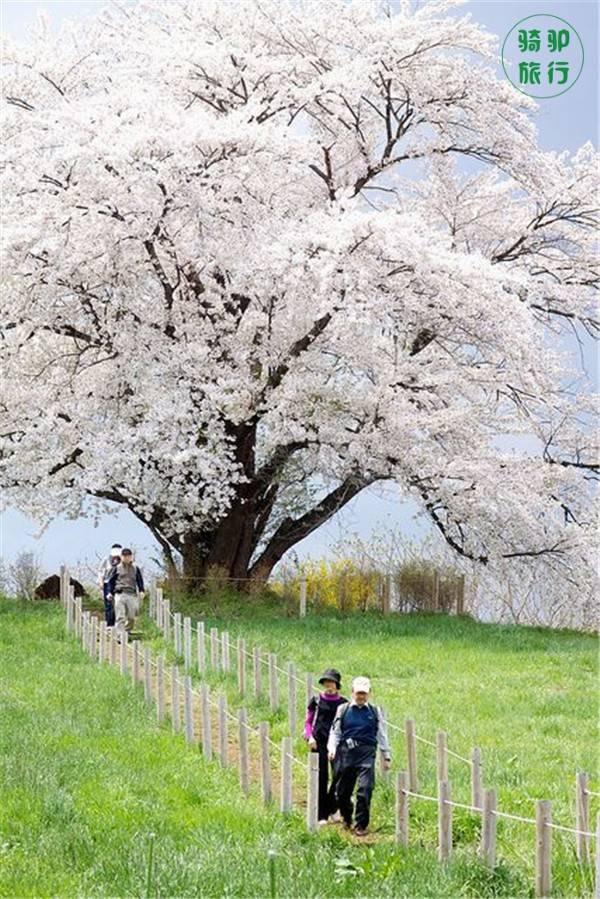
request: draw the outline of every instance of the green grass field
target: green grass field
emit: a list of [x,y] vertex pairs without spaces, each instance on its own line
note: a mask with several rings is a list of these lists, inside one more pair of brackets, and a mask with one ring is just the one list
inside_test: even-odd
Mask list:
[[[267,850],[275,849],[278,897],[365,896],[402,897],[531,896],[535,829],[517,823],[499,822],[499,867],[491,874],[475,858],[479,822],[467,812],[455,811],[453,860],[444,867],[436,860],[436,810],[432,804],[414,803],[411,816],[411,846],[408,852],[393,846],[392,788],[378,784],[372,817],[377,839],[373,845],[353,845],[332,827],[310,836],[299,813],[286,818],[262,806],[256,786],[248,799],[239,792],[236,772],[205,761],[166,726],[158,727],[140,692],[115,671],[92,662],[63,630],[62,611],[50,603],[26,607],[6,600],[0,603],[1,720],[0,889],[1,896],[270,896]],[[224,621],[196,607],[196,615],[277,653],[280,663],[295,660],[303,671],[336,664],[345,674],[369,673],[391,721],[401,724],[407,715],[415,718],[420,734],[432,740],[438,727],[448,731],[452,748],[464,755],[476,744],[483,751],[486,785],[498,787],[500,808],[530,817],[534,798],[552,798],[556,822],[573,825],[575,769],[588,770],[597,791],[597,643],[591,636],[479,625],[467,620],[420,616],[383,620],[377,616],[338,619],[321,617],[298,621],[276,616],[265,605],[249,600],[227,606]],[[554,832],[554,891],[557,896],[585,896],[591,892],[591,874],[577,865],[571,836]],[[270,720],[275,740],[286,732],[285,712],[270,713],[264,703],[247,702],[253,720]],[[453,799],[468,801],[468,768],[457,760],[450,765]],[[422,790],[435,791],[433,749],[419,745]],[[210,683],[227,691],[232,709],[237,703],[234,676],[211,674]],[[143,622],[144,634],[157,650],[163,644],[151,622]],[[403,739],[393,738],[395,767],[404,767]]]

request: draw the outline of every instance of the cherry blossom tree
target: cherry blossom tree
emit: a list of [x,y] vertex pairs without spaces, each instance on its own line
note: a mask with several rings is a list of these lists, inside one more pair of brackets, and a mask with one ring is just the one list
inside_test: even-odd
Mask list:
[[459,560],[499,579],[516,564],[573,596],[592,587],[595,461],[589,388],[561,349],[564,332],[596,333],[592,292],[596,279],[593,238],[596,158],[590,145],[573,154],[542,152],[536,138],[534,103],[494,74],[495,39],[446,0],[389,9],[380,2],[236,0],[236,16],[222,0],[141,2],[53,35],[42,22],[31,44],[5,47],[3,81],[6,156],[4,164],[2,479],[7,500],[38,519],[99,513],[114,503],[126,507],[148,526],[171,562],[195,579],[217,564],[237,578],[265,578],[287,551],[369,485],[390,479],[418,500]]

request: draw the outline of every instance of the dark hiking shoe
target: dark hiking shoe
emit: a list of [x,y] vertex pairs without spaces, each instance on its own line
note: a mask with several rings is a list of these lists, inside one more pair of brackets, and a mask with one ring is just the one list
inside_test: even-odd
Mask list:
[[355,827],[354,830],[354,835],[358,837],[362,837],[367,836],[368,832],[367,829],[359,827]]

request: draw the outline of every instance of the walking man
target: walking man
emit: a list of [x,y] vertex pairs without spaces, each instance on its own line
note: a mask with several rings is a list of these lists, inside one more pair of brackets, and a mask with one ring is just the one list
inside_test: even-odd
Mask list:
[[358,781],[354,830],[356,836],[363,836],[367,833],[370,817],[370,806],[375,780],[375,767],[377,748],[381,750],[384,770],[388,770],[391,762],[390,751],[384,719],[379,708],[369,702],[371,688],[369,678],[357,676],[352,683],[352,700],[338,707],[328,742],[329,760],[334,761],[337,774],[337,795],[340,812],[347,827],[352,828],[354,809],[352,795]]
[[132,630],[141,602],[144,598],[144,586],[142,574],[138,566],[134,564],[132,551],[128,548],[122,548],[121,561],[114,569],[109,578],[107,592],[109,597],[114,599],[115,614],[116,622],[115,632],[121,640],[125,633]]
[[107,626],[112,627],[115,625],[115,620],[114,601],[107,599],[108,585],[108,581],[114,569],[121,560],[121,555],[122,545],[114,543],[110,550],[109,556],[103,560],[101,567],[98,573],[98,584],[101,588],[104,603],[105,619]]

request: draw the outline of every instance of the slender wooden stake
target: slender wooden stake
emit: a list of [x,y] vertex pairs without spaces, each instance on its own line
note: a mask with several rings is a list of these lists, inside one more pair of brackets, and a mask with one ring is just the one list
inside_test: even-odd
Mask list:
[[157,659],[156,688],[157,702],[157,720],[159,724],[163,723],[165,716],[165,689],[164,666],[164,656],[160,655]]
[[437,776],[438,782],[448,781],[448,766],[447,743],[447,734],[442,731],[438,731],[436,736],[437,760]]
[[600,812],[598,812],[596,819],[596,838],[595,843],[596,847],[595,854],[595,884],[594,899],[600,899]]
[[65,565],[61,565],[59,571],[59,587],[60,601],[62,606],[66,605],[67,598],[66,581],[66,569]]
[[[589,809],[588,782],[588,775],[583,772],[577,772],[576,777],[576,822],[575,826],[577,831],[589,832]],[[576,849],[579,862],[585,864],[589,863],[590,857],[590,845],[589,838],[582,833],[576,833]]]
[[81,598],[77,598],[76,602],[75,619],[75,634],[77,639],[81,639],[82,629],[82,611]]
[[133,682],[136,683],[140,680],[140,659],[139,644],[137,640],[133,642],[133,655],[132,678]]
[[249,764],[248,743],[247,712],[245,708],[238,709],[238,735],[239,757],[239,769],[240,787],[246,795],[249,791]]
[[117,641],[114,627],[112,627],[109,632],[110,648],[110,659],[109,659],[111,666],[116,666],[117,660],[117,649],[118,641]]
[[296,672],[295,665],[290,662],[287,666],[288,690],[288,730],[292,740],[296,735],[297,728],[296,725]]
[[205,626],[204,622],[200,621],[197,624],[197,662],[198,672],[203,675],[206,671],[206,658],[205,635]]
[[173,616],[173,628],[174,648],[176,656],[178,657],[182,655],[182,617],[180,612],[175,612]]
[[474,808],[482,809],[482,788],[481,765],[481,752],[479,748],[473,747],[471,755],[471,803]]
[[452,850],[452,807],[450,804],[450,786],[448,781],[440,781],[438,787],[439,804],[438,809],[438,826],[439,844],[438,857],[440,861],[447,861],[450,857]]
[[92,659],[97,659],[98,642],[97,631],[98,624],[98,620],[95,616],[91,616],[91,626],[90,635],[89,652]]
[[185,617],[183,624],[184,631],[183,632],[183,641],[184,663],[185,671],[189,673],[191,671],[192,663],[192,625],[190,617]]
[[310,673],[306,673],[306,704],[308,705],[314,694],[314,676]]
[[262,795],[263,801],[266,804],[270,802],[272,794],[271,777],[269,751],[269,726],[267,722],[260,722],[259,727],[260,754]]
[[164,616],[163,620],[164,630],[164,638],[167,643],[170,643],[171,639],[171,624],[170,601],[165,599],[164,604]]
[[163,589],[157,586],[156,590],[156,594],[157,598],[156,603],[156,623],[159,628],[163,631],[164,625],[164,604]]
[[210,661],[212,671],[217,671],[219,666],[218,637],[218,629],[214,627],[210,629]]
[[223,631],[221,636],[222,658],[222,671],[227,672],[231,671],[230,658],[229,634],[227,631]]
[[228,730],[227,701],[226,696],[219,694],[218,701],[218,732],[219,754],[221,766],[224,768],[228,766]]
[[253,647],[252,655],[253,661],[253,674],[255,698],[260,699],[262,695],[262,683],[261,660],[261,652],[259,647]]
[[[390,773],[389,769],[384,766],[384,758],[383,754],[379,751],[380,773],[381,778],[385,782],[389,782],[390,777]],[[381,720],[384,727],[386,724],[386,717],[385,710],[380,705],[379,709]]]
[[411,792],[418,792],[417,750],[416,741],[415,723],[413,719],[406,719],[405,724],[405,732],[407,752],[407,762],[409,781],[409,788]]
[[301,578],[300,583],[300,593],[299,614],[300,618],[306,617],[307,605],[307,578]]
[[396,784],[395,823],[395,842],[400,845],[407,847],[409,839],[409,797],[406,791],[408,790],[408,777],[406,771],[401,771],[397,773]]
[[434,573],[433,605],[433,609],[438,612],[440,608],[440,577],[437,569]]
[[240,697],[244,697],[246,692],[246,644],[244,639],[238,636],[237,643],[237,666],[238,692]]
[[392,574],[386,574],[385,579],[385,587],[383,595],[383,614],[388,615],[391,610],[392,580]]
[[547,800],[537,800],[536,805],[536,860],[535,897],[550,897],[552,887],[551,866],[552,838],[552,830],[550,826],[552,820],[551,807],[551,802]]
[[307,786],[307,805],[306,814],[307,828],[309,832],[313,832],[317,829],[318,817],[318,791],[319,769],[319,758],[317,752],[312,752],[308,754],[309,768]]
[[149,595],[149,599],[148,614],[150,619],[154,621],[154,615],[156,596],[156,587],[155,582],[150,583]]
[[457,607],[456,611],[457,615],[464,615],[465,584],[465,576],[462,574],[459,578],[459,586],[457,600]]
[[99,643],[99,662],[103,664],[106,660],[106,653],[107,631],[106,622],[102,621],[100,624]]
[[172,665],[171,670],[171,716],[173,733],[179,733],[181,728],[180,713],[180,701],[178,677],[179,673],[177,665]]
[[281,744],[281,779],[280,810],[283,814],[292,810],[293,804],[292,779],[292,737],[283,737]]
[[87,632],[89,616],[89,612],[83,610],[82,615],[82,619],[81,632],[80,637],[83,650],[87,650],[88,635]]
[[277,661],[277,656],[273,653],[269,653],[268,658],[269,695],[270,710],[274,711],[278,709],[279,703],[279,697],[277,671],[276,669]]
[[152,702],[152,679],[151,656],[151,652],[150,647],[145,646],[144,649],[144,694],[146,702]]
[[184,680],[184,711],[185,733],[185,739],[188,744],[192,744],[194,741],[194,729],[192,705],[192,684],[190,675],[185,675]]
[[497,819],[495,814],[496,808],[496,793],[495,789],[485,789],[483,796],[483,808],[480,855],[484,863],[491,869],[495,869],[496,859],[496,829]]
[[201,711],[202,733],[202,745],[204,758],[208,760],[212,759],[211,719],[210,710],[210,695],[208,685],[204,683],[201,686]]
[[127,632],[121,633],[120,650],[120,671],[122,675],[126,675],[128,668],[128,636]]

